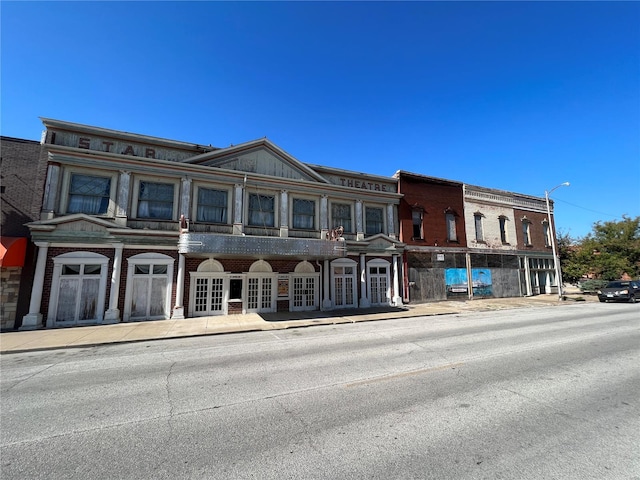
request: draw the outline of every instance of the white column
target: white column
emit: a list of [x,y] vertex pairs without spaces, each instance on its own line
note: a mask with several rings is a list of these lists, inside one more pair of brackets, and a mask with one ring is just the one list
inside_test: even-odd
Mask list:
[[356,241],[360,241],[364,240],[364,232],[363,209],[363,205],[361,200],[357,200],[355,205],[356,227]]
[[524,293],[525,296],[530,296],[533,294],[531,282],[531,278],[529,264],[529,260],[527,256],[523,257],[524,264],[525,274],[524,272],[525,278],[526,290]]
[[123,244],[113,244],[114,248],[114,258],[113,269],[111,279],[109,302],[109,308],[105,314],[103,323],[118,323],[120,320],[120,312],[118,308],[119,293],[121,273],[121,269],[123,252]]
[[393,301],[395,306],[402,306],[403,304],[402,300],[402,296],[399,291],[399,264],[400,256],[394,253],[393,257],[393,279],[394,293],[394,297]]
[[171,319],[184,319],[184,308],[183,304],[184,290],[185,266],[185,257],[183,254],[179,254],[178,270],[177,274],[176,291],[176,297],[175,304],[172,315]]
[[130,172],[126,171],[120,171],[116,204],[116,214],[115,221],[117,224],[126,226],[129,209],[130,185]]
[[360,308],[366,308],[370,306],[370,301],[367,295],[367,286],[366,263],[366,259],[365,254],[360,253],[360,300],[359,304]]
[[233,222],[233,235],[241,235],[243,232],[243,206],[244,188],[243,184],[235,184],[234,197]]
[[394,239],[396,238],[395,221],[395,214],[394,216],[395,209],[395,205],[389,204],[387,207],[387,232],[388,236]]
[[[321,232],[320,237],[322,239],[326,239],[328,234],[329,228],[328,200],[328,195],[322,195],[320,199],[320,228]],[[331,227],[335,228],[336,226]]]
[[53,219],[56,206],[59,187],[60,173],[60,166],[56,164],[49,164],[47,168],[47,174],[44,192],[42,209],[41,214],[41,219]]
[[332,306],[330,296],[330,267],[329,260],[324,260],[323,265],[323,295],[322,310],[330,310]]
[[42,294],[44,283],[45,269],[49,243],[47,242],[35,242],[38,250],[34,279],[31,295],[29,309],[29,313],[23,317],[20,330],[32,330],[42,327],[42,315],[40,311],[40,307],[42,299]]
[[288,225],[289,213],[288,194],[288,190],[281,190],[280,195],[280,237],[288,237]]

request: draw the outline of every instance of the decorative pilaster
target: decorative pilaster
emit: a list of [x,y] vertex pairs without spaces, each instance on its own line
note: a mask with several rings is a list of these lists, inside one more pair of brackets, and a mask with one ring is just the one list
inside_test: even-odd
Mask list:
[[289,213],[288,194],[288,190],[281,190],[280,195],[280,237],[288,237],[288,225]]
[[119,293],[123,250],[123,244],[118,243],[113,245],[114,247],[114,258],[113,269],[111,279],[109,302],[109,308],[105,313],[104,319],[103,323],[118,323],[120,320],[120,312],[118,308]]
[[45,269],[49,243],[47,242],[35,242],[38,249],[36,264],[28,314],[23,317],[22,324],[19,330],[34,330],[42,327],[42,315],[40,311],[40,307],[42,299],[42,294],[44,283]]
[[130,176],[130,172],[126,171],[120,171],[116,204],[116,213],[115,222],[120,225],[126,226],[129,209]]
[[179,254],[178,270],[177,274],[176,293],[176,297],[175,304],[171,318],[174,319],[184,319],[184,308],[183,304],[184,290],[185,266],[185,257],[183,254]]
[[326,239],[328,235],[329,229],[328,195],[322,195],[320,199],[320,224],[321,234],[320,239]]
[[360,256],[360,276],[359,274],[360,282],[360,300],[359,304],[360,308],[365,308],[370,307],[370,302],[367,295],[367,286],[366,263],[366,258],[365,254],[361,253]]
[[363,205],[361,200],[357,200],[355,205],[356,227],[356,241],[360,241],[364,240],[364,232],[363,209]]
[[41,220],[49,219],[53,218],[56,207],[59,188],[60,176],[60,165],[56,164],[49,164],[47,168],[47,174],[44,192],[43,204],[41,212]]
[[387,207],[387,233],[390,238],[396,239],[397,237],[396,233],[395,220],[395,214],[396,206],[390,203]]
[[244,188],[244,184],[236,184],[234,188],[234,195],[233,218],[233,235],[243,235],[243,208]]
[[191,217],[190,213],[191,199],[191,188],[192,180],[189,178],[181,178],[180,203],[180,215],[187,219]]

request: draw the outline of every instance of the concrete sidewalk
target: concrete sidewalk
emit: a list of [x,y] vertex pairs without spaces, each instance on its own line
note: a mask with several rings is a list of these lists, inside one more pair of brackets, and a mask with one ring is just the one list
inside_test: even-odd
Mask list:
[[[336,310],[324,312],[286,312],[202,317],[177,320],[167,320],[121,323],[116,324],[27,331],[8,332],[0,334],[0,354],[74,347],[80,347],[129,342],[264,330],[273,330],[318,325],[327,325],[398,318],[452,314],[476,311],[486,311],[547,305],[552,306],[571,305],[578,296],[569,295],[567,301],[559,301],[555,295],[538,295],[540,296],[496,299],[483,299],[463,301],[446,301],[405,306],[400,308],[388,307],[355,310]],[[597,297],[583,296],[585,301],[597,301]]]

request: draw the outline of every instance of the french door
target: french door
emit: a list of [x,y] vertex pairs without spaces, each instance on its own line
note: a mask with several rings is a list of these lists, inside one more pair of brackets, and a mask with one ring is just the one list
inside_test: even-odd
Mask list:
[[246,311],[255,313],[266,312],[275,312],[275,298],[273,292],[274,280],[272,276],[248,276],[247,281]]
[[101,265],[82,264],[78,265],[69,265],[63,265],[59,282],[59,289],[57,309],[55,320],[56,325],[60,326],[67,325],[74,325],[78,323],[94,323],[98,321],[98,300],[100,292]]
[[389,305],[390,301],[389,282],[389,277],[388,268],[385,266],[375,266],[373,267],[369,267],[369,283],[370,301],[371,305]]
[[194,291],[192,316],[204,316],[225,314],[224,301],[224,277],[220,276],[205,276],[203,277],[195,277],[192,279]]
[[333,269],[333,286],[332,284],[334,306],[337,308],[356,308],[357,306],[355,266],[334,266]]
[[317,276],[292,276],[293,284],[293,290],[292,305],[291,309],[294,311],[303,311],[316,310],[318,307]]
[[102,255],[90,252],[71,252],[57,256],[53,259],[54,265],[47,323],[47,327],[64,326],[70,326],[84,324],[101,323],[104,317],[108,258]]

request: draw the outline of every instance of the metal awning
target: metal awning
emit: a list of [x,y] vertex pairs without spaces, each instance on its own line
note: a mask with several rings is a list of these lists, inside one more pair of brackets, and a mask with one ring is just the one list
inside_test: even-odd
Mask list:
[[293,257],[308,259],[331,259],[346,256],[346,246],[344,241],[337,241],[314,239],[232,235],[227,235],[199,233],[185,233],[180,235],[178,246],[179,253],[185,254],[244,257],[261,258],[289,258]]

